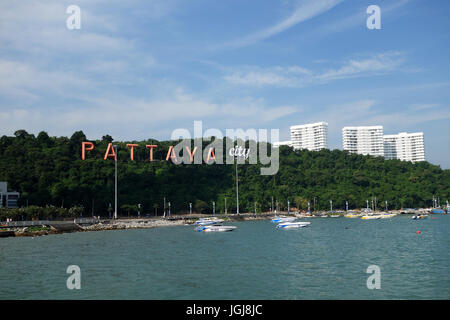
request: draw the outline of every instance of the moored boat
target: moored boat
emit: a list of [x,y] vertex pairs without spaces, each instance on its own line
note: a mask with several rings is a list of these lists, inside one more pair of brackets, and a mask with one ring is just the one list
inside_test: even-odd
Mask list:
[[216,225],[204,225],[206,226],[201,226],[195,229],[199,232],[227,232],[235,230],[238,227],[234,226],[230,226]]
[[212,218],[202,218],[195,222],[196,225],[201,225],[203,226],[208,225],[212,225],[220,223],[224,221],[223,219],[219,219],[214,217]]
[[411,218],[414,220],[424,219],[428,217],[428,215],[426,214],[419,214],[415,215]]
[[347,218],[358,218],[362,216],[362,214],[358,213],[349,213],[344,216]]
[[296,220],[296,217],[293,217],[275,216],[272,220],[273,223],[277,223],[292,222]]
[[298,228],[305,227],[311,223],[309,222],[282,222],[284,223],[280,223],[275,227],[278,228],[287,229],[294,228]]
[[361,219],[366,220],[380,219],[382,217],[379,215],[363,215],[361,218]]
[[380,219],[383,219],[395,217],[398,214],[388,213],[381,213],[380,215]]

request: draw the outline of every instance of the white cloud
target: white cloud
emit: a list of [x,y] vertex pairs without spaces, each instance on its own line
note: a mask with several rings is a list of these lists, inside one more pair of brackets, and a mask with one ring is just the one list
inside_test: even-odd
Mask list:
[[389,52],[373,55],[367,58],[353,59],[344,62],[341,66],[337,68],[318,71],[309,70],[298,66],[262,68],[258,67],[238,67],[239,71],[233,71],[224,76],[224,79],[231,84],[261,87],[262,86],[293,87],[304,87],[312,85],[322,84],[341,79],[372,76],[384,74],[391,72],[404,63],[405,59],[404,54],[397,52]]
[[289,17],[269,27],[223,45],[225,47],[238,47],[247,46],[268,38],[287,30],[300,23],[309,20],[331,9],[341,2],[343,0],[303,0],[300,4]]
[[109,97],[79,97],[82,101],[81,106],[68,108],[58,108],[52,107],[43,109],[14,107],[3,110],[0,106],[0,134],[11,135],[14,131],[23,128],[30,132],[37,133],[42,130],[48,131],[52,135],[70,135],[77,130],[82,130],[91,137],[99,137],[106,133],[112,134],[115,138],[126,139],[133,139],[148,138],[149,134],[144,133],[172,129],[177,124],[190,124],[193,120],[202,119],[206,121],[211,119],[219,126],[231,128],[264,124],[299,111],[297,106],[269,106],[261,99],[247,98],[233,101],[229,103],[216,103],[185,92],[182,88],[167,89],[165,93],[158,97],[148,98],[139,98],[119,96]]

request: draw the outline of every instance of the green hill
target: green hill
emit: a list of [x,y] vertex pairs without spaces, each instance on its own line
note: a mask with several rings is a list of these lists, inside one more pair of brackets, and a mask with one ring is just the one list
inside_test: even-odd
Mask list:
[[[313,152],[304,150],[294,151],[288,147],[280,147],[280,168],[275,176],[260,176],[259,165],[239,165],[239,196],[241,212],[253,212],[255,201],[259,212],[269,210],[272,198],[280,203],[281,209],[285,208],[289,199],[292,207],[307,209],[307,202],[316,198],[316,209],[328,210],[329,200],[333,199],[333,208],[344,209],[346,199],[350,208],[366,207],[366,200],[376,197],[378,207],[384,207],[384,200],[388,201],[390,208],[431,206],[432,195],[440,198],[442,204],[450,197],[450,170],[443,170],[438,166],[425,162],[413,164],[408,162],[350,154],[340,150]],[[84,207],[86,215],[90,215],[94,204],[94,214],[106,215],[109,204],[114,204],[114,160],[102,160],[108,144],[114,140],[108,135],[94,142],[95,148],[85,161],[81,160],[81,142],[87,140],[82,131],[75,132],[71,137],[50,137],[43,131],[37,137],[20,129],[13,137],[0,137],[0,181],[8,181],[9,187],[21,193],[20,203],[41,206],[49,205],[69,207],[78,205]],[[216,212],[223,212],[226,197],[229,212],[235,212],[235,165],[175,165],[165,159],[169,147],[177,142],[151,140],[120,143],[118,159],[119,205],[122,214],[135,211],[138,203],[142,204],[144,213],[162,213],[163,199],[171,203],[171,213],[187,212],[191,201],[196,211],[211,212],[212,201],[216,201]],[[135,161],[130,161],[130,150],[126,148],[125,143],[136,143],[140,146],[135,151]],[[153,158],[162,161],[148,162],[149,150],[144,147],[149,144],[157,144]]]

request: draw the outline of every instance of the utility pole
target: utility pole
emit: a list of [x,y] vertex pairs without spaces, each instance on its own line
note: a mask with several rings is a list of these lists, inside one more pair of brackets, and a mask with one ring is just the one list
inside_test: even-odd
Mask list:
[[191,216],[192,212],[192,203],[189,203],[190,212],[189,210]]
[[308,201],[308,211],[310,214],[310,201]]
[[290,203],[288,199],[287,204],[288,215],[290,212]]
[[346,201],[346,211],[348,211],[348,201]]
[[330,200],[330,211],[333,211],[332,200]]
[[215,215],[215,201],[213,201],[213,215]]
[[226,216],[227,213],[227,208],[226,197],[224,198],[225,202],[225,209],[224,212]]
[[169,218],[171,214],[171,204],[172,203],[168,202],[168,214]]
[[385,210],[388,211],[388,202],[386,199],[385,204]]

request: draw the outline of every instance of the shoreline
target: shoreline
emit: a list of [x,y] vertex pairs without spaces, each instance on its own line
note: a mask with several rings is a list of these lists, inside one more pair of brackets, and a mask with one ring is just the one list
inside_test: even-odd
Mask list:
[[[69,221],[56,221],[49,225],[39,225],[28,227],[4,227],[0,231],[0,238],[9,237],[30,237],[77,232],[89,232],[115,230],[138,229],[144,229],[176,226],[193,225],[200,218],[210,216],[208,215],[193,215],[188,217],[184,216],[175,216],[167,218],[162,217],[158,218],[131,218],[112,220],[113,219],[98,220],[97,222],[88,224],[80,224]],[[269,220],[275,215],[271,214],[270,215],[264,214],[260,215],[248,214],[235,215],[215,215],[216,217],[224,219],[225,222],[242,221]],[[289,214],[289,216],[294,216],[294,214]]]
[[[144,229],[176,226],[193,225],[198,219],[212,216],[213,215],[196,214],[180,216],[141,218],[124,218],[115,220],[111,219],[97,220],[91,223],[75,223],[75,221],[55,221],[49,224],[24,227],[10,226],[12,227],[2,227],[0,230],[0,238],[11,237],[32,237],[56,234],[79,232],[89,232],[115,230],[138,229]],[[252,214],[247,213],[238,215],[234,214],[219,214],[214,216],[225,220],[224,222],[270,220],[279,215],[295,217],[300,219],[305,218],[328,217],[344,217],[344,214],[337,215],[324,212],[320,212],[314,215],[307,215],[299,213],[293,213],[281,212],[276,214],[272,213]],[[400,215],[411,215],[408,213],[394,212]]]

